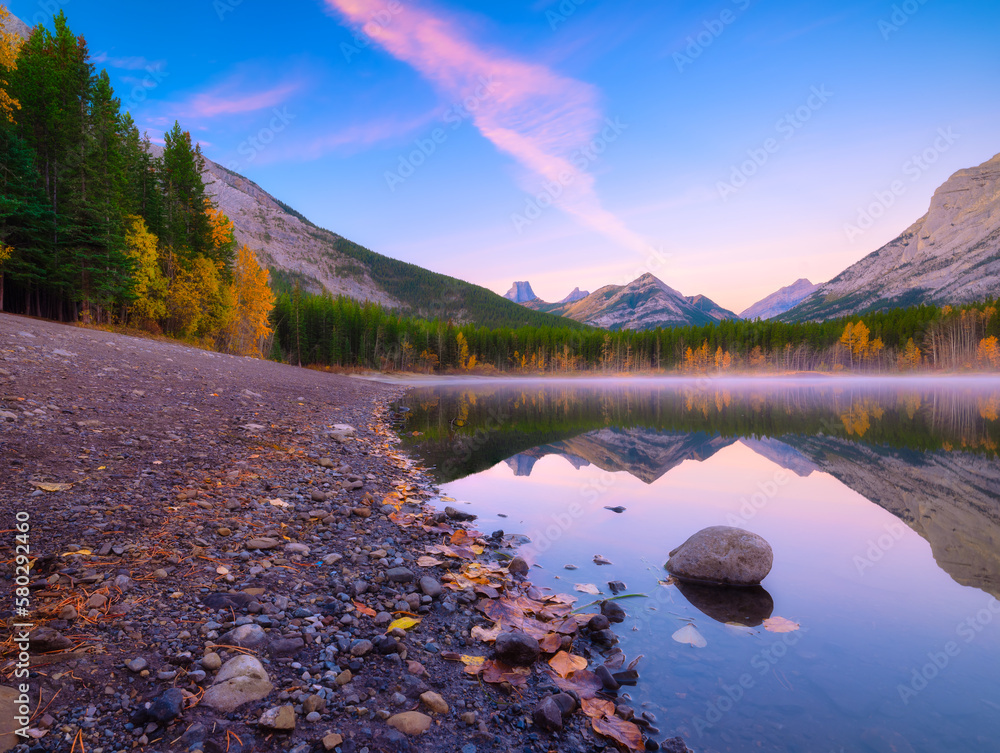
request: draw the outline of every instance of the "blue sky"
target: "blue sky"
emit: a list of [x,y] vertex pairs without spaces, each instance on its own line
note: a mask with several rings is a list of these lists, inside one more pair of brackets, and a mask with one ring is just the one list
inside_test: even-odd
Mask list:
[[490,4],[444,0],[304,0],[279,5],[256,0],[180,0],[167,4],[79,0],[12,1],[8,7],[29,24],[61,6],[141,125],[156,139],[176,119],[200,141],[207,156],[246,175],[317,223],[374,250],[504,292],[513,280],[530,280],[540,297],[556,301],[576,286],[591,290],[651,271],[687,295],[701,293],[736,311],[801,276],[822,282],[900,233],[925,212],[933,190],[958,169],[979,164],[1000,152],[1000,3],[935,0],[644,2],[625,0],[511,0]]

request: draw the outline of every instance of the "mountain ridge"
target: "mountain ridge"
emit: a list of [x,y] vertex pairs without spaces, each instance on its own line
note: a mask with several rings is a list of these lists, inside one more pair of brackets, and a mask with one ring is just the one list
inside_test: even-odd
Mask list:
[[790,285],[781,288],[751,305],[739,314],[740,318],[749,320],[758,319],[770,319],[784,313],[798,304],[818,289],[821,285],[812,283],[807,278],[800,278]]
[[928,212],[893,240],[850,266],[798,304],[779,316],[784,321],[821,320],[915,303],[962,304],[1000,295],[1000,153],[980,165],[959,170],[934,191]]

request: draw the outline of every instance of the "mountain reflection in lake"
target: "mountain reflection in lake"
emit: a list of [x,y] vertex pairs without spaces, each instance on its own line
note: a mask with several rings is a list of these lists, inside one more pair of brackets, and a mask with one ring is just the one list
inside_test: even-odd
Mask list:
[[[808,379],[755,381],[488,381],[415,389],[406,397],[405,448],[430,467],[449,495],[467,504],[481,530],[526,534],[532,541],[524,547],[536,585],[572,594],[576,584],[594,584],[610,596],[609,580],[647,597],[624,600],[630,618],[617,630],[628,656],[644,655],[638,687],[627,689],[637,709],[654,711],[663,735],[682,734],[697,751],[1000,751],[1000,538],[1000,382],[980,379],[900,380]],[[661,584],[668,552],[697,530],[712,525],[736,525],[763,535],[773,546],[776,565],[760,589],[724,593],[710,588]],[[771,615],[799,622],[799,631],[775,635],[759,627]],[[691,623],[707,644],[701,648],[672,641],[672,634]],[[594,564],[597,553],[613,562],[609,567]]]

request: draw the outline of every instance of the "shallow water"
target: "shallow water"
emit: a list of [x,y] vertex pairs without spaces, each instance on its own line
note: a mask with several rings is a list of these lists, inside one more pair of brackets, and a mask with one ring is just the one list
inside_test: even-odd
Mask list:
[[[998,752],[1000,731],[1000,381],[983,379],[899,380],[774,380],[762,381],[670,380],[481,382],[416,388],[407,397],[406,448],[432,468],[447,494],[478,515],[479,530],[526,534],[532,541],[524,547],[536,585],[579,596],[581,605],[600,597],[575,592],[576,584],[593,584],[610,596],[609,581],[622,581],[636,597],[620,601],[630,615],[617,631],[629,658],[642,654],[639,685],[624,689],[637,709],[653,711],[663,737],[681,734],[696,751]],[[739,525],[768,539],[776,562],[761,591],[736,594],[664,584],[667,554],[694,532],[711,525]],[[801,625],[791,633],[768,632],[759,621],[778,615]],[[702,648],[678,642],[671,636],[688,624],[705,640]],[[596,565],[595,554],[614,564]]]

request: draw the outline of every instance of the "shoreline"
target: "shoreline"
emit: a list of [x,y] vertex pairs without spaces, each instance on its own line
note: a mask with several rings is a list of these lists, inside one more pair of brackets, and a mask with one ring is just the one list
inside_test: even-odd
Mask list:
[[[394,449],[398,441],[386,421],[390,403],[407,389],[112,333],[0,315],[0,500],[6,529],[14,529],[18,511],[30,513],[30,612],[18,618],[5,603],[0,608],[9,628],[2,659],[3,685],[17,687],[17,650],[10,627],[31,623],[30,742],[15,749],[29,751],[85,749],[90,753],[131,750],[240,751],[413,751],[590,750],[612,745],[580,711],[566,717],[555,737],[538,727],[538,701],[560,688],[537,664],[526,687],[517,672],[495,685],[463,670],[462,655],[492,656],[486,644],[468,637],[471,627],[486,629],[491,591],[545,603],[548,613],[523,617],[547,624],[568,612],[501,567],[493,567],[483,583],[470,583],[468,565],[483,558],[441,557],[442,565],[418,566],[427,549],[452,540],[483,549],[485,561],[509,562],[510,542],[463,534],[465,527],[428,504],[438,495],[430,478]],[[267,677],[221,682],[219,676],[254,659]],[[588,630],[577,628],[574,652],[597,659]],[[254,698],[234,706],[218,699],[236,683]],[[14,562],[9,562],[1,578],[13,586]],[[4,717],[16,700],[3,695]],[[12,741],[0,733],[0,751]]]

